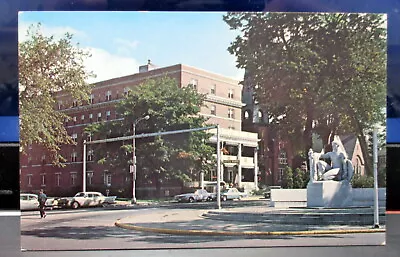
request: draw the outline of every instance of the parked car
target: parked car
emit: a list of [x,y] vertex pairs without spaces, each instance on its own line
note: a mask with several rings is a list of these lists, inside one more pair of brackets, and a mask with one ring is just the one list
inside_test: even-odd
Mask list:
[[247,197],[247,194],[239,191],[237,188],[228,188],[221,192],[221,200],[225,201],[230,200],[239,199],[239,200],[244,197]]
[[110,204],[115,203],[116,196],[104,196],[102,193],[98,192],[79,192],[73,197],[66,197],[57,199],[58,203],[58,206],[63,207],[69,207],[75,209],[82,207],[94,207],[103,206],[106,204]]
[[[20,209],[21,211],[30,210],[38,210],[39,208],[39,206],[38,195],[34,194],[26,193],[21,193],[20,196]],[[49,197],[46,201],[46,208],[48,209],[52,209],[56,204],[57,206],[57,201],[53,198]]]
[[38,205],[39,206],[38,196],[34,194],[29,194],[24,193],[20,194],[20,209],[21,211],[30,210],[37,210],[39,209]]
[[270,198],[271,194],[271,189],[281,189],[281,186],[268,186],[265,192],[264,193],[264,197],[268,199]]
[[189,193],[177,195],[173,198],[179,202],[189,202],[191,203],[197,201],[205,201],[210,200],[210,193],[209,193],[204,189],[198,189],[193,192],[194,193]]

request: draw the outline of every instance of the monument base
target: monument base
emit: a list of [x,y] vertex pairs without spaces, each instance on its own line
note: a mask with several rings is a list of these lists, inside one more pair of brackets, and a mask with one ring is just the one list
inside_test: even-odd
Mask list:
[[309,182],[307,186],[307,207],[314,207],[337,208],[348,207],[352,205],[352,185],[346,180],[341,181],[319,181]]

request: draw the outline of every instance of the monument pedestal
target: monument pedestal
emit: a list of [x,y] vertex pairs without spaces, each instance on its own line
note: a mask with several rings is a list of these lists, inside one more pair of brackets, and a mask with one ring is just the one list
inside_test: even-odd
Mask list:
[[316,207],[337,208],[348,207],[352,205],[352,185],[346,180],[341,181],[317,181],[309,182],[307,186],[307,207]]

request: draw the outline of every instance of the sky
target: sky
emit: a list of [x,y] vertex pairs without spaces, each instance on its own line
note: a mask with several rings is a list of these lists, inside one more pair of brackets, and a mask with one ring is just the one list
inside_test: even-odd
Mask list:
[[41,23],[43,33],[48,36],[52,35],[56,38],[60,38],[67,32],[74,34],[74,43],[79,43],[80,47],[88,50],[93,54],[91,58],[85,61],[85,66],[96,74],[96,78],[89,81],[91,83],[131,74],[137,73],[139,65],[146,64],[149,59],[157,66],[162,67],[173,65],[180,63],[192,66],[239,80],[243,79],[244,70],[236,69],[236,57],[230,54],[227,49],[238,33],[230,30],[228,26],[222,19],[224,13],[218,12],[201,13],[189,12],[178,12],[174,13],[168,12],[20,12],[19,17],[19,42],[27,40],[26,31],[31,24]]

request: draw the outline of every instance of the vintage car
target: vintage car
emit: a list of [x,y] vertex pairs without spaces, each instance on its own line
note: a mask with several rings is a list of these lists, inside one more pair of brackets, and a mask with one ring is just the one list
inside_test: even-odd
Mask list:
[[192,193],[188,193],[177,195],[173,198],[179,202],[189,202],[191,203],[197,201],[206,201],[211,199],[210,197],[210,193],[209,193],[204,189],[197,189]]
[[[20,196],[20,209],[21,211],[32,210],[38,210],[39,208],[38,194],[25,193],[21,193]],[[46,209],[52,209],[56,204],[57,206],[57,202],[54,198],[48,197],[46,201]]]
[[236,188],[229,188],[222,191],[221,192],[221,200],[225,201],[230,200],[238,199],[239,200],[244,197],[247,197],[247,194],[243,192],[241,192]]
[[116,196],[104,196],[102,193],[98,192],[79,192],[73,197],[66,197],[58,199],[58,205],[61,207],[67,207],[75,209],[82,207],[98,207],[103,206],[107,204],[110,204],[115,203]]

